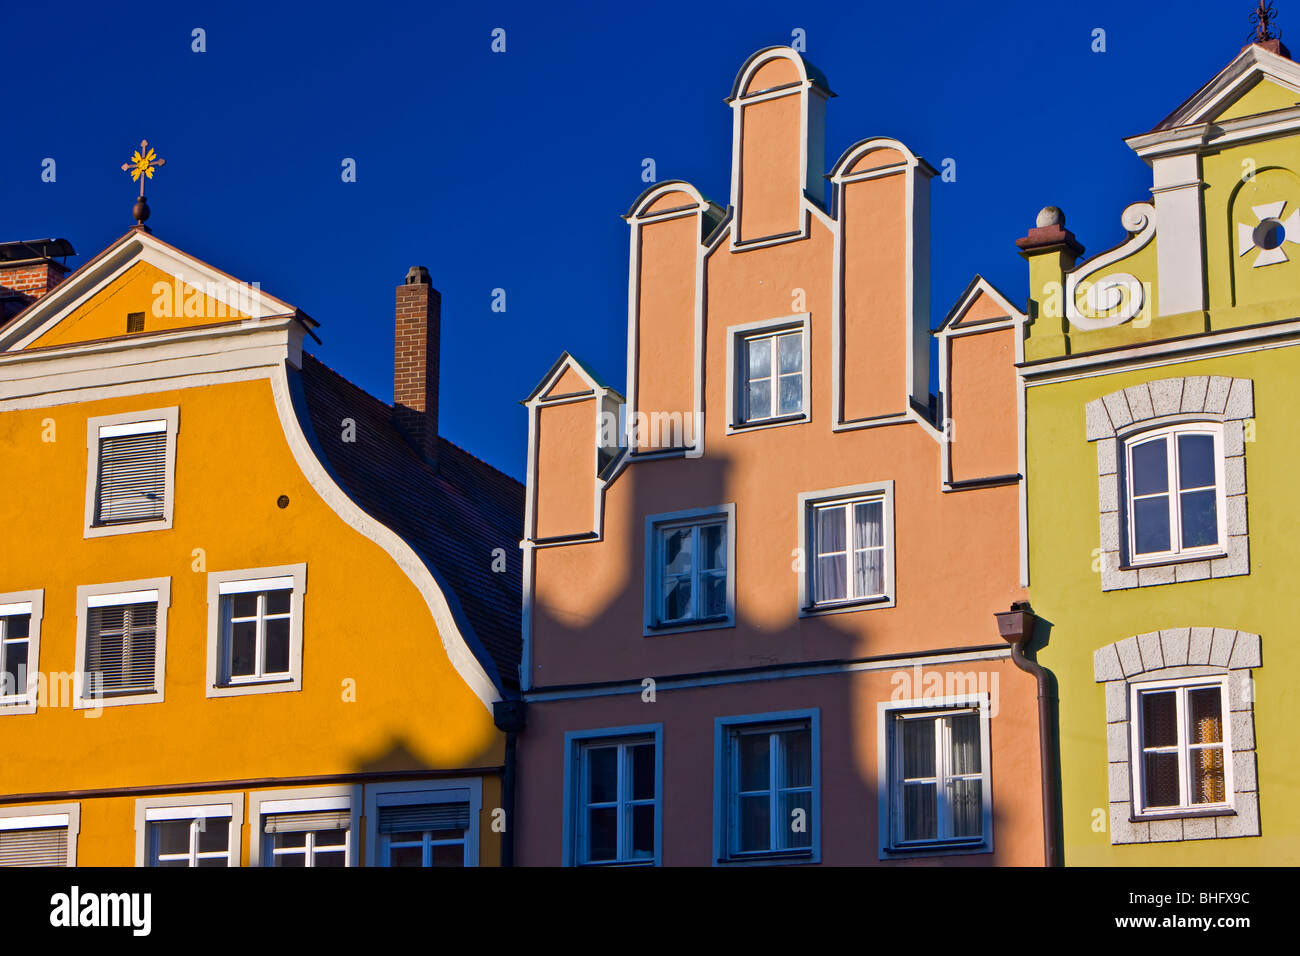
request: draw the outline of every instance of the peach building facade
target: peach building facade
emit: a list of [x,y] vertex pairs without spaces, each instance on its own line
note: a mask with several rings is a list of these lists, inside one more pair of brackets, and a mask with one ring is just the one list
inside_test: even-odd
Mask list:
[[[898,141],[878,137],[854,144],[825,173],[824,110],[832,94],[824,76],[792,49],[774,46],[748,58],[728,99],[734,128],[730,202],[723,209],[682,181],[647,188],[626,216],[630,229],[627,396],[566,352],[526,400],[530,429],[525,531],[522,690],[528,724],[518,739],[517,862],[522,865],[1043,864],[1046,856],[1039,691],[1009,608],[1024,599],[1022,397],[1015,372],[1025,315],[978,276],[933,334],[930,330],[928,225],[931,167]],[[939,382],[930,382],[931,335],[938,338]]]

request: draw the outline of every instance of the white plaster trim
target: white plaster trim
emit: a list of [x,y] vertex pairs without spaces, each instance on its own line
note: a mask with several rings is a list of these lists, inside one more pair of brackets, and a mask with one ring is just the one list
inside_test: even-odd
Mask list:
[[[302,666],[304,635],[304,605],[306,586],[307,564],[300,563],[291,565],[207,573],[207,662],[205,697],[215,698],[298,691],[302,689]],[[221,680],[225,670],[224,640],[221,631],[221,598],[225,595],[269,588],[275,578],[288,579],[291,588],[289,650],[289,672],[287,677],[272,677],[234,682]],[[251,585],[247,589],[224,591],[223,586],[232,584]]]
[[1271,52],[1252,43],[1245,48],[1220,72],[1161,122],[1153,132],[1175,129],[1206,120],[1216,115],[1250,89],[1257,79],[1268,79],[1300,96],[1300,65],[1287,58]]
[[[90,538],[170,529],[173,524],[176,487],[175,482],[179,419],[179,407],[173,406],[163,408],[92,417],[87,420],[87,449],[88,453],[83,538]],[[96,524],[99,475],[99,456],[102,431],[117,426],[160,420],[165,423],[165,488],[162,518],[104,524]]]
[[298,466],[313,488],[344,522],[384,550],[418,589],[434,619],[442,645],[452,665],[490,714],[500,695],[484,667],[471,650],[455,621],[446,597],[429,569],[409,545],[394,532],[358,506],[335,482],[325,467],[317,458],[295,410],[286,369],[282,368],[271,377],[272,389],[282,428]]
[[[244,818],[245,796],[243,792],[217,792],[145,798],[138,798],[135,803],[135,867],[148,866],[148,821],[167,819],[193,819],[203,810],[210,810],[212,816],[229,814],[228,863],[230,867],[240,867],[242,844],[242,827]],[[168,810],[176,813],[166,815]]]
[[[83,710],[98,710],[99,708],[164,702],[165,696],[166,655],[168,612],[170,605],[170,577],[155,578],[94,585],[77,586],[77,620],[73,708]],[[156,592],[157,596],[154,688],[152,692],[123,695],[94,697],[87,694],[86,680],[87,632],[91,597],[125,594],[138,591]]]
[[262,818],[267,815],[279,813],[308,812],[343,809],[349,810],[351,818],[347,841],[346,866],[355,867],[359,865],[359,847],[362,829],[363,786],[359,784],[257,791],[248,792],[250,867],[264,866],[262,858],[266,840]]
[[1127,272],[1117,272],[1100,277],[1090,286],[1086,295],[1089,310],[1095,312],[1119,309],[1113,316],[1090,317],[1082,314],[1077,302],[1077,291],[1080,281],[1090,278],[1116,263],[1137,253],[1155,238],[1158,218],[1155,205],[1139,201],[1125,208],[1121,217],[1122,224],[1131,235],[1124,243],[1080,265],[1065,276],[1064,300],[1066,316],[1074,327],[1085,330],[1103,329],[1120,325],[1134,318],[1148,308],[1143,285],[1138,278]]
[[1203,186],[1198,152],[1183,155],[1154,158],[1152,162],[1155,220],[1162,225],[1156,249],[1159,315],[1166,316],[1204,309],[1204,253],[1201,199]]

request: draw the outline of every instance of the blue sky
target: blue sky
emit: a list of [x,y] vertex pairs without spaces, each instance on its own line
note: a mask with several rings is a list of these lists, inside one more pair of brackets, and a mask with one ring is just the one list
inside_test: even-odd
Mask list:
[[[526,415],[518,403],[565,348],[621,386],[625,377],[627,225],[619,218],[642,189],[642,159],[654,158],[659,179],[686,179],[725,206],[728,189],[731,112],[722,102],[747,55],[805,30],[808,58],[826,74],[837,96],[828,107],[827,162],[867,136],[894,135],[935,165],[956,159],[956,182],[933,182],[933,317],[937,322],[977,271],[1023,303],[1027,274],[1014,246],[1044,204],[1059,205],[1090,255],[1122,240],[1121,209],[1149,195],[1150,173],[1121,139],[1148,130],[1234,57],[1249,37],[1249,0],[1144,4],[1098,0],[1066,7],[1039,2],[805,3],[796,2],[660,3],[643,4],[426,3],[316,4],[296,11],[243,2],[156,6],[8,4],[0,17],[6,48],[8,136],[0,158],[0,240],[65,236],[86,260],[128,229],[135,187],[119,167],[146,136],[168,162],[149,189],[155,235],[298,306],[322,323],[319,358],[383,399],[391,400],[393,291],[411,264],[426,265],[443,296],[441,429],[445,436],[520,478],[526,453]],[[356,159],[357,182],[341,181],[343,158]],[[506,30],[506,53],[490,51],[494,28]],[[206,30],[206,53],[191,51],[195,27]],[[56,181],[41,182],[42,160],[55,159]],[[495,288],[506,289],[506,312],[490,310]],[[1092,52],[1095,29],[1105,30],[1106,52]]]

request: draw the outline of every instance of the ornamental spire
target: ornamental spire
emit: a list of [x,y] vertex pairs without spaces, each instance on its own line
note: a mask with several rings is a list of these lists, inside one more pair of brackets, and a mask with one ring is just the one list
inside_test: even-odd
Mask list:
[[135,151],[129,162],[122,165],[121,170],[130,172],[133,181],[138,180],[140,185],[139,196],[133,208],[133,215],[137,222],[137,227],[148,230],[144,223],[151,216],[144,189],[146,179],[152,179],[156,169],[166,164],[165,160],[157,157],[155,150],[149,145],[147,140],[142,140],[139,149]]

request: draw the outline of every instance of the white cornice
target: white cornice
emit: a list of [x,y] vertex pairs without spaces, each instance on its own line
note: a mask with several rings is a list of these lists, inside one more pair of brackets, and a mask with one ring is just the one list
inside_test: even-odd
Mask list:
[[1300,64],[1253,44],[1246,48],[1212,79],[1157,125],[1151,134],[1202,123],[1215,117],[1260,79],[1268,79],[1300,95]]

